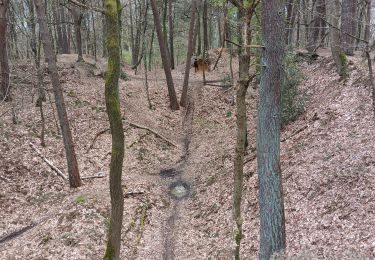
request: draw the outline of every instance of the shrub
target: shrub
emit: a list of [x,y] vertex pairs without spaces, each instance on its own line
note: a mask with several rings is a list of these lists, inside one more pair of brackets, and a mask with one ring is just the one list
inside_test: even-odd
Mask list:
[[283,127],[289,123],[295,121],[300,114],[304,112],[305,96],[298,88],[299,83],[303,80],[303,76],[298,66],[298,62],[296,58],[293,54],[289,53],[285,56],[284,67],[284,78],[282,86],[281,101],[281,126]]

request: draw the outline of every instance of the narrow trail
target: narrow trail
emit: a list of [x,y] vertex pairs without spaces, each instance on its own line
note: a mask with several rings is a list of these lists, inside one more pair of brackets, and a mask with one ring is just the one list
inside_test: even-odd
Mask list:
[[187,107],[182,111],[183,141],[183,154],[180,161],[173,168],[161,172],[161,175],[164,180],[165,185],[167,185],[170,199],[170,206],[168,212],[168,216],[163,225],[163,235],[164,245],[163,259],[168,260],[176,259],[175,253],[177,245],[177,241],[181,239],[180,235],[182,234],[181,225],[185,203],[189,200],[189,196],[194,188],[193,182],[193,178],[187,174],[186,169],[190,164],[189,158],[190,150],[189,149],[193,131],[193,122],[195,107],[198,100],[198,93],[202,86],[202,83],[198,84],[194,82],[191,86],[188,95],[188,102]]

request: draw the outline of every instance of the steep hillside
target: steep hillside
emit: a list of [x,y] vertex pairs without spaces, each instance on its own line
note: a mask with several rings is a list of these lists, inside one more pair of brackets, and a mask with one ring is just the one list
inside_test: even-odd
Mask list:
[[[125,200],[122,252],[122,259],[230,259],[233,251],[232,230],[233,226],[231,206],[233,159],[236,127],[235,120],[234,89],[202,85],[200,74],[192,74],[190,94],[191,101],[188,109],[175,112],[169,110],[163,71],[157,69],[149,74],[152,109],[148,109],[142,72],[135,76],[127,69],[131,81],[120,81],[121,103],[125,120],[126,153],[123,181]],[[309,254],[322,258],[330,254],[342,259],[371,259],[375,257],[375,235],[373,229],[375,225],[375,144],[374,121],[365,63],[360,57],[352,57],[351,75],[347,82],[339,82],[331,58],[323,56],[312,64],[300,63],[305,78],[300,87],[307,94],[306,112],[282,131],[282,167],[284,184],[288,254]],[[60,169],[66,169],[62,141],[55,124],[53,105],[45,104],[47,128],[47,148],[39,147],[37,136],[40,130],[39,112],[31,102],[36,90],[32,86],[32,66],[25,64],[17,67],[18,83],[16,91],[22,94],[23,100],[16,100],[15,105],[20,124],[13,126],[10,105],[0,103],[0,186],[0,259],[101,259],[104,251],[109,212],[109,196],[108,177],[86,180],[84,186],[70,191],[67,183],[53,173],[28,145],[30,141],[37,145],[39,150]],[[110,135],[106,133],[96,136],[100,131],[108,128],[103,95],[104,80],[89,71],[86,65],[78,65],[66,57],[58,63],[62,79],[82,176],[91,176],[103,172],[107,177],[110,154]],[[255,148],[257,90],[250,87],[247,100],[250,144],[245,160],[244,233],[242,252],[244,259],[257,259],[259,227],[257,197],[258,186],[257,182]],[[208,80],[222,80],[229,73],[228,58],[225,54],[217,70],[208,74]],[[189,193],[182,199],[173,198],[169,189],[176,182],[185,183]],[[178,95],[182,92],[183,66],[173,72]],[[148,127],[172,142],[167,142],[152,132],[134,127],[134,124]],[[16,236],[2,242],[10,233]]]

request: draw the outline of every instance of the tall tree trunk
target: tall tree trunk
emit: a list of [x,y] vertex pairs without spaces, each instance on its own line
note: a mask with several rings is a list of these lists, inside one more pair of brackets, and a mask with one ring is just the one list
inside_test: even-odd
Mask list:
[[168,0],[169,2],[168,10],[169,10],[168,18],[169,24],[169,51],[171,64],[171,68],[172,70],[175,69],[174,52],[174,35],[173,16],[173,0]]
[[285,43],[286,45],[290,44],[289,41],[289,34],[290,34],[292,30],[291,17],[292,19],[293,6],[294,0],[287,0],[286,7],[286,26]]
[[118,16],[119,0],[103,0],[106,12],[108,29],[107,34],[108,62],[108,71],[106,76],[105,91],[106,107],[111,129],[112,139],[112,151],[110,167],[110,184],[111,206],[111,213],[107,244],[104,259],[113,260],[111,259],[120,260],[121,231],[122,227],[123,211],[124,204],[123,193],[121,182],[124,153],[124,138],[123,127],[119,97],[119,88],[118,84],[120,73],[120,60],[119,31]]
[[325,22],[324,22],[326,10],[325,4],[325,0],[316,0],[315,9],[316,7],[316,9],[313,21],[313,27],[310,31],[311,33],[307,47],[307,50],[310,52],[316,51],[316,50],[319,46],[320,42],[319,39],[319,35],[323,34],[319,32],[324,32],[323,26],[324,27],[325,26]]
[[148,60],[148,70],[151,71],[153,49],[155,34],[155,26],[153,26],[151,37],[151,39],[150,43],[148,57],[149,55]]
[[135,49],[135,42],[133,22],[133,13],[132,4],[132,0],[129,0],[129,9],[130,27],[130,38],[131,42],[132,59],[131,64],[133,67],[137,63],[137,59]]
[[[107,49],[106,45],[107,31],[108,30],[106,20],[106,15],[104,14],[102,14],[102,57],[107,57]],[[103,2],[103,8],[104,6],[104,0]]]
[[[203,0],[203,41],[203,74],[202,72],[203,78],[203,83],[205,86],[206,82],[206,73],[205,75],[206,69],[205,71],[206,62],[207,56],[206,58],[207,52],[208,44],[208,33],[207,26],[208,28],[207,22],[208,14],[208,7],[207,0]],[[219,40],[220,38],[220,32],[219,34]]]
[[75,152],[72,136],[69,125],[69,122],[66,110],[65,105],[62,88],[60,82],[56,62],[56,58],[54,54],[51,41],[46,19],[45,13],[45,9],[43,4],[43,0],[34,0],[36,11],[38,15],[39,26],[42,40],[44,48],[45,57],[47,61],[49,69],[53,90],[55,98],[55,102],[59,119],[61,129],[65,148],[67,161],[70,186],[75,188],[82,185],[80,178]]
[[354,55],[355,45],[355,38],[352,36],[356,36],[356,19],[354,19],[358,16],[356,15],[357,11],[357,0],[343,0],[342,2],[341,17],[341,25],[343,45],[344,52],[348,55]]
[[165,45],[163,33],[161,28],[160,19],[156,3],[156,0],[152,0],[150,1],[154,19],[155,28],[156,30],[159,43],[161,57],[165,74],[167,83],[168,91],[170,102],[170,108],[173,110],[178,110],[179,106],[176,95],[173,82],[169,57],[166,49],[166,45]]
[[[251,1],[246,9],[238,6],[238,24],[240,25],[238,29],[238,37],[239,45],[238,49],[239,65],[239,79],[237,83],[236,100],[236,107],[237,111],[236,120],[237,130],[235,152],[234,167],[233,213],[236,226],[235,241],[236,245],[235,250],[235,259],[240,260],[240,248],[242,237],[242,226],[243,220],[241,212],[241,208],[243,184],[243,168],[247,137],[247,127],[246,104],[246,93],[251,80],[249,72],[250,66],[250,52],[249,48],[241,46],[247,46],[251,44],[251,21],[253,13],[256,7],[256,1]],[[241,1],[241,6],[243,5],[243,1]]]
[[340,0],[329,0],[328,10],[330,14],[328,17],[329,23],[333,26],[330,26],[329,30],[331,41],[331,50],[332,54],[336,67],[336,69],[341,79],[346,79],[348,75],[347,74],[347,61],[345,52],[343,51],[341,39],[341,33],[339,29],[338,31],[339,26]]
[[197,0],[192,0],[192,4],[190,22],[189,28],[188,43],[187,57],[186,58],[185,69],[182,94],[180,101],[180,105],[184,107],[187,107],[187,99],[188,89],[189,79],[191,64],[192,57],[194,49],[194,32],[196,17],[196,12]]
[[2,0],[0,3],[0,70],[1,76],[0,80],[1,88],[1,92],[0,101],[11,101],[10,87],[9,76],[9,66],[8,62],[7,43],[7,12],[9,5],[9,0]]
[[[61,5],[59,5],[59,14],[60,18],[61,26],[62,44],[62,53],[65,54],[69,54],[70,52],[70,47],[68,35],[67,30],[67,20],[65,11],[65,7]],[[59,4],[59,0],[58,3]]]
[[78,56],[77,61],[78,62],[82,62],[84,61],[83,56],[82,37],[81,32],[81,27],[83,16],[83,15],[79,9],[77,8],[79,7],[72,6],[70,9],[71,13],[73,17],[74,22],[74,26],[76,42],[76,47]]
[[54,19],[56,32],[57,40],[57,52],[59,53],[63,53],[63,39],[62,35],[61,22],[59,12],[59,1],[54,1],[52,4],[52,8]]
[[283,9],[283,0],[262,1],[261,11],[262,10],[261,24],[263,45],[263,52],[260,88],[260,96],[258,112],[257,143],[257,159],[259,182],[260,227],[260,260],[268,260],[274,253],[284,249],[286,245],[285,234],[285,222],[281,171],[280,166],[280,139],[281,117],[281,88],[283,77],[284,41],[280,41],[284,35],[284,20],[283,13],[279,11]]
[[28,0],[29,14],[29,18],[28,22],[31,33],[30,46],[34,60],[35,66],[37,71],[38,87],[38,98],[36,104],[39,108],[41,119],[41,131],[40,138],[41,146],[45,147],[45,121],[43,107],[43,102],[46,101],[46,97],[44,89],[43,75],[43,71],[40,65],[40,37],[38,37],[38,43],[37,45],[36,27],[34,7],[33,0]]

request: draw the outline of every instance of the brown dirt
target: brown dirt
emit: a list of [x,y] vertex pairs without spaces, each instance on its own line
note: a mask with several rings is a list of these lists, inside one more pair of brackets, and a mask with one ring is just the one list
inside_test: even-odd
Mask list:
[[[184,110],[173,112],[169,110],[163,71],[158,69],[150,73],[150,94],[154,109],[148,109],[141,72],[135,76],[127,70],[131,80],[120,82],[121,107],[126,120],[152,128],[181,146],[177,149],[147,131],[125,126],[126,150],[123,177],[124,192],[142,192],[125,197],[121,259],[230,259],[234,248],[232,230],[233,226],[231,206],[233,160],[235,133],[235,107],[233,103],[234,91],[200,84],[200,75],[193,73],[191,94],[194,98],[194,113],[192,117]],[[375,235],[373,229],[375,225],[375,160],[373,156],[375,149],[374,122],[369,88],[367,84],[365,62],[358,57],[352,58],[351,77],[345,84],[337,80],[330,57],[323,56],[311,65],[300,64],[306,78],[300,86],[308,95],[306,113],[283,130],[282,163],[284,182],[288,254],[314,254],[316,259],[332,253],[339,259],[373,259],[375,255]],[[0,259],[101,259],[104,251],[109,212],[108,178],[87,180],[82,188],[69,189],[68,184],[54,174],[27,144],[31,140],[59,169],[66,169],[62,141],[54,121],[54,111],[49,103],[45,104],[47,129],[47,148],[40,147],[37,136],[40,130],[40,119],[38,109],[34,107],[36,89],[30,82],[35,82],[32,66],[25,62],[14,67],[15,105],[20,124],[13,125],[9,104],[0,103],[0,208],[0,237],[34,223],[36,225],[14,239],[0,244]],[[99,136],[91,150],[86,152],[96,133],[108,127],[104,101],[104,81],[99,77],[93,77],[86,65],[75,64],[73,55],[59,58],[59,66],[82,177],[94,175],[100,172],[108,173],[111,146],[109,133]],[[254,157],[257,91],[250,88],[248,96],[248,116],[250,143],[245,170],[246,177],[243,208],[244,216],[244,236],[242,254],[245,259],[257,259],[259,226],[258,218],[256,160],[249,160]],[[180,179],[189,183],[191,191],[188,198],[174,200],[169,195],[169,187],[172,182]],[[208,74],[208,79],[220,79],[229,72],[227,53],[217,71]],[[183,65],[173,72],[179,97],[183,76]],[[175,169],[176,175],[160,174],[164,169]],[[184,150],[185,140],[190,140],[188,150]],[[99,61],[97,67],[104,68],[105,61]]]

